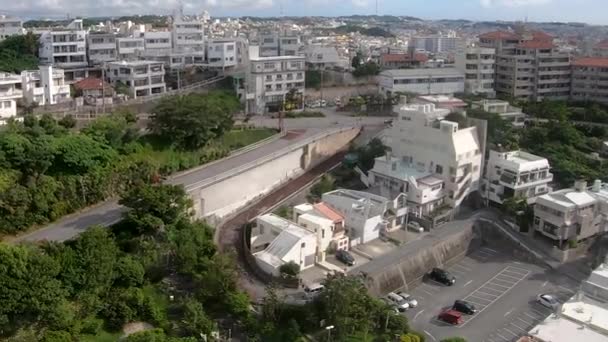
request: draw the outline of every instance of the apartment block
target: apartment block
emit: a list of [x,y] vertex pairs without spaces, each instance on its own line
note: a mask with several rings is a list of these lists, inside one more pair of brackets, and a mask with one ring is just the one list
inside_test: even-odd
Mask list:
[[115,87],[119,82],[129,87],[131,91],[131,96],[134,98],[159,94],[166,92],[166,85],[164,79],[165,74],[164,63],[155,61],[145,61],[130,61],[110,62],[106,64],[106,76],[109,82]]
[[370,184],[378,185],[407,194],[410,211],[418,217],[426,215],[444,203],[453,208],[458,207],[468,194],[480,189],[482,159],[485,146],[485,127],[459,127],[458,123],[444,120],[451,110],[437,108],[432,104],[409,104],[401,103],[398,110],[398,118],[386,132],[387,144],[391,149],[389,156],[377,158],[374,167],[370,172]]
[[41,64],[48,64],[62,68],[76,68],[88,66],[86,46],[86,37],[87,33],[83,28],[81,19],[77,19],[65,28],[60,28],[41,32],[39,40],[40,44],[39,49],[39,59]]
[[22,20],[19,18],[4,15],[0,15],[0,42],[7,38],[14,35],[21,35],[25,33],[25,31],[22,26]]
[[568,99],[570,92],[570,56],[568,52],[561,52],[553,42],[553,37],[539,31],[507,32],[498,31],[484,34],[479,36],[481,47],[495,48],[496,56],[495,89],[497,93],[512,97],[521,100],[540,101],[544,99],[563,100]]
[[259,36],[259,55],[262,57],[291,56],[301,55],[303,46],[299,35],[294,32],[288,31],[283,32],[273,31],[264,31]]
[[414,69],[392,70],[386,70],[380,73],[379,78],[379,82],[380,92],[388,96],[392,96],[401,92],[406,92],[424,95],[432,95],[451,94],[460,92],[464,92],[464,88],[465,78],[464,73],[454,68],[439,68],[437,69]]
[[585,181],[577,181],[573,188],[563,189],[538,197],[534,209],[534,228],[536,233],[554,241],[557,246],[563,248],[565,243],[570,240],[578,241],[587,239],[608,231],[608,186],[597,179],[589,189]]
[[454,36],[431,35],[429,36],[415,36],[410,39],[410,46],[416,49],[420,50],[424,50],[432,53],[453,52],[459,48],[463,41],[462,39]]
[[158,50],[163,51],[170,51],[172,48],[172,33],[168,31],[150,31],[142,33],[142,37],[144,41],[144,47],[146,51],[154,51]]
[[526,198],[529,204],[533,204],[538,196],[546,194],[552,191],[550,184],[553,180],[553,176],[550,172],[550,166],[547,159],[522,151],[511,151],[506,152],[490,150],[484,173],[484,184],[482,187],[481,195],[489,201],[497,204],[501,204],[506,200],[510,198]]
[[495,62],[495,51],[493,48],[469,47],[465,49],[457,52],[455,60],[455,67],[460,71],[465,73],[465,92],[471,94],[477,94],[491,97],[495,97],[494,84]]
[[128,37],[120,37],[116,39],[117,53],[118,60],[132,61],[138,59],[140,55],[144,52],[145,48],[144,42],[144,38]]
[[15,117],[17,112],[17,100],[22,99],[21,82],[21,77],[18,75],[0,72],[0,126],[5,124],[11,118]]
[[595,57],[591,58],[581,58],[574,60],[572,67],[572,76],[571,99],[578,101],[594,101],[608,104],[608,57]]
[[212,40],[207,42],[207,62],[210,67],[226,69],[224,68],[232,68],[238,66],[237,46],[237,42],[233,40]]
[[306,64],[309,69],[328,69],[340,66],[340,58],[338,52],[336,48],[331,46],[325,46],[311,45],[304,48],[304,53],[306,57]]
[[518,127],[523,127],[525,124],[526,114],[523,113],[521,108],[510,105],[510,102],[494,99],[483,99],[485,100],[476,101],[472,102],[471,107],[473,109],[478,109],[482,110],[486,112],[497,114],[504,120],[510,122],[513,126]]
[[21,74],[21,78],[23,97],[26,103],[36,103],[41,106],[46,105],[50,105],[59,103],[69,101],[70,97],[70,87],[65,78],[64,70],[48,65],[40,65],[39,70],[23,71]]
[[115,61],[117,58],[117,46],[115,34],[102,32],[90,32],[87,37],[87,44],[89,63],[91,65],[100,65],[106,62]]
[[205,51],[204,28],[204,22],[195,17],[190,17],[182,15],[173,16],[172,29],[172,41],[173,49],[180,52],[191,51]]
[[294,89],[299,100],[296,106],[302,110],[305,90],[305,57],[297,56],[258,57],[255,48],[251,48],[249,69],[245,84],[246,96],[241,96],[246,105],[246,112],[260,114],[279,111],[283,107],[287,94]]

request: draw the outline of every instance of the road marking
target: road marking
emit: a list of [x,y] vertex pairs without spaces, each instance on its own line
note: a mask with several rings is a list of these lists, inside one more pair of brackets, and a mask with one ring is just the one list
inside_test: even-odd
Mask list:
[[515,327],[525,333],[528,331],[524,328],[522,328],[514,323],[515,322],[512,322],[509,324]]
[[489,284],[485,286],[495,286],[504,288],[508,289],[510,287],[503,285],[499,284],[492,282],[493,283],[489,283]]
[[[491,303],[492,303],[492,300],[480,297],[473,295],[468,295],[470,296],[466,296],[468,297],[466,298],[471,297],[482,300],[487,301]],[[485,305],[489,305],[487,304],[482,304]]]
[[425,310],[423,310],[419,311],[414,317],[413,320],[415,321],[419,315],[423,313]]
[[548,283],[548,281],[545,281],[542,285],[542,287],[545,287]]
[[424,329],[425,334],[427,334],[433,341],[437,341],[435,337],[427,331],[425,330]]
[[427,294],[431,296],[433,296],[435,295],[421,288],[418,289],[421,291],[422,291]]
[[499,252],[495,250],[488,247],[483,247],[482,249],[490,251],[495,253],[499,253]]
[[523,263],[516,261],[514,262],[513,263],[520,265]]
[[464,276],[465,274],[465,272],[455,270],[451,269],[450,268],[450,272],[455,274],[459,276]]
[[482,253],[488,256],[493,256],[493,254],[489,252],[487,252],[483,250],[479,250],[474,253]]
[[508,316],[510,314],[515,310],[513,309],[510,310],[504,314],[504,317]]
[[478,306],[484,306],[485,308],[486,304],[479,303],[471,300],[469,300],[471,299],[466,300],[471,303],[476,304]]
[[[428,289],[435,292],[440,292],[441,290],[431,286],[427,284],[422,284],[421,287],[423,286]],[[431,279],[430,280],[431,282],[442,286],[444,285],[440,283]]]
[[576,292],[572,290],[567,288],[560,285],[558,287],[563,290],[567,292],[572,293],[572,294]]
[[506,341],[510,341],[511,340],[498,333],[496,333],[497,335]]
[[[529,270],[524,268],[512,266],[508,266],[507,268],[515,269],[520,270],[524,272],[528,273],[531,271]],[[517,264],[521,264],[522,263],[514,262]]]
[[506,277],[514,279],[518,280],[516,279],[519,279],[513,276],[511,276],[504,274],[499,275],[502,277]]
[[469,280],[468,282],[463,285],[463,287],[465,287],[472,283],[473,281],[474,280]]
[[523,274],[526,274],[530,272],[528,271],[522,271],[515,269],[508,269],[504,271],[511,274],[514,274],[520,276]]
[[533,319],[533,321],[535,321],[539,319],[540,318],[542,318],[542,315],[541,317],[537,317],[533,316],[530,314],[526,312],[524,312],[524,316],[525,315]]
[[533,322],[529,322],[519,317],[516,317],[516,319],[522,321],[524,324],[529,325],[534,325],[534,320]]
[[472,271],[472,269],[466,267],[459,264],[456,264],[452,266],[454,267],[458,267],[463,269],[468,272]]
[[516,337],[520,336],[519,335],[514,333],[510,330],[506,328],[503,328],[503,330],[504,330]]
[[488,296],[496,297],[495,298],[499,296],[500,295],[493,294],[479,290],[475,291],[477,292]]

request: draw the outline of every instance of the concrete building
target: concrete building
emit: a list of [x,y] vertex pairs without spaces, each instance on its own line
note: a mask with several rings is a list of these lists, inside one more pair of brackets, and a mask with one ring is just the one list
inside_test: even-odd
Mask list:
[[234,40],[218,40],[212,40],[207,42],[207,62],[210,67],[223,69],[228,68],[233,68],[238,65],[237,48],[237,42]]
[[90,32],[87,36],[87,44],[89,64],[92,65],[100,65],[106,62],[115,61],[117,58],[117,47],[115,34],[102,32]]
[[110,105],[113,103],[114,90],[111,85],[99,78],[89,78],[76,82],[72,85],[74,89],[76,97],[81,97],[86,104],[95,106]]
[[299,35],[291,31],[285,31],[281,32],[275,31],[264,31],[259,36],[259,48],[260,46],[259,55],[262,57],[291,56],[301,55],[303,46]]
[[317,238],[316,243],[317,245],[316,250],[317,262],[325,261],[326,254],[330,250],[349,250],[349,239],[345,232],[345,218],[337,211],[332,208],[326,203],[321,202],[313,205],[307,203],[296,206],[293,210],[293,219],[297,224],[314,233]]
[[598,43],[592,47],[592,56],[597,57],[603,58],[604,57],[608,57],[608,40],[603,40]]
[[14,35],[21,35],[25,33],[25,31],[22,26],[22,20],[19,18],[4,15],[0,15],[0,42],[7,38]]
[[300,266],[300,270],[304,270],[315,265],[316,241],[316,235],[312,232],[292,222],[273,214],[268,214],[257,217],[255,226],[252,230],[251,239],[251,251],[259,267],[268,273],[276,276],[280,276],[280,268],[283,264],[294,262]]
[[172,28],[172,39],[173,49],[180,52],[187,51],[205,51],[204,30],[204,22],[195,17],[189,17],[182,14],[173,17]]
[[500,100],[492,99],[484,99],[486,100],[474,101],[471,106],[472,109],[477,109],[485,111],[491,113],[499,114],[501,118],[509,122],[514,126],[519,127],[523,127],[525,124],[526,114],[523,113],[521,108],[513,106],[511,106],[509,102]]
[[583,181],[577,181],[573,188],[563,189],[538,197],[534,209],[534,229],[539,234],[554,241],[561,249],[568,240],[584,240],[606,232],[608,227],[608,185],[597,180],[591,188],[587,188],[587,183]]
[[411,38],[409,46],[419,50],[424,50],[433,53],[452,52],[456,51],[463,42],[463,39],[453,36],[432,35],[428,36],[415,36]]
[[430,95],[451,94],[460,92],[464,92],[464,84],[465,80],[464,73],[453,68],[442,68],[438,69],[416,69],[388,70],[382,71],[379,76],[379,84],[380,92],[388,96],[394,95],[400,92],[405,92],[426,95]]
[[132,61],[139,59],[139,56],[144,52],[145,48],[144,42],[144,38],[128,37],[120,37],[116,38],[117,52],[117,60]]
[[15,117],[17,113],[17,100],[22,99],[21,83],[22,81],[20,76],[18,75],[0,72],[0,126],[5,124],[11,118]]
[[572,65],[572,74],[571,99],[577,101],[594,101],[608,104],[608,57],[595,57],[591,58],[580,58],[575,60]]
[[170,51],[172,48],[172,33],[168,31],[147,31],[143,33],[142,37],[144,41],[144,47],[146,51]]
[[520,33],[498,31],[484,34],[479,36],[481,47],[495,48],[496,54],[495,88],[497,93],[512,97],[521,100],[540,101],[546,99],[564,100],[570,97],[570,54],[566,52],[561,52],[553,42],[553,37],[539,31],[524,31]]
[[455,67],[460,71],[465,73],[465,93],[483,95],[489,97],[493,97],[496,95],[494,89],[495,57],[495,51],[493,48],[467,47],[466,49],[458,51],[455,58]]
[[106,78],[114,87],[120,82],[130,88],[132,98],[159,94],[166,92],[166,85],[164,79],[165,71],[163,62],[149,61],[145,61],[130,61],[110,62],[106,64]]
[[21,72],[21,79],[23,96],[25,103],[36,103],[41,106],[46,105],[50,105],[68,101],[70,100],[70,88],[65,79],[64,70],[55,68],[48,65],[40,65],[39,70],[25,71]]
[[482,159],[485,148],[485,127],[459,127],[458,123],[445,120],[450,111],[446,109],[437,109],[433,104],[415,105],[401,104],[398,110],[398,118],[391,127],[385,131],[386,143],[392,149],[388,157],[375,159],[378,163],[370,173],[373,177],[370,183],[375,185],[384,184],[394,189],[408,194],[408,201],[415,205],[417,209],[416,216],[423,216],[443,203],[442,190],[446,194],[445,203],[454,208],[459,206],[466,196],[480,188]]
[[86,46],[86,37],[87,33],[83,28],[82,19],[77,19],[65,28],[54,29],[41,32],[39,40],[40,44],[39,49],[39,59],[41,64],[47,64],[63,68],[76,68],[88,66]]
[[325,46],[312,45],[305,47],[304,52],[306,59],[306,64],[309,69],[330,69],[341,65],[339,56],[336,48],[331,46]]
[[423,53],[416,53],[412,51],[411,53],[385,53],[380,55],[379,61],[379,65],[383,70],[412,68],[418,68],[428,61],[428,56]]
[[522,151],[515,151],[503,152],[490,150],[484,174],[484,184],[482,187],[481,195],[489,201],[497,204],[501,204],[506,200],[510,198],[525,198],[531,204],[535,202],[537,196],[543,195],[552,191],[551,187],[549,186],[553,179],[553,175],[549,172],[550,168],[548,160],[544,158]]
[[345,220],[345,225],[347,229],[351,243],[351,247],[359,244],[368,242],[378,238],[382,234],[401,228],[406,221],[407,213],[407,207],[405,201],[405,196],[397,196],[394,202],[385,197],[366,192],[350,190],[340,189],[322,195],[322,201],[343,216]]
[[[294,88],[296,92],[297,102],[294,109],[302,109],[305,90],[305,57],[299,56],[258,57],[255,48],[251,48],[249,69],[245,84],[246,96],[241,96],[242,100],[245,101],[246,112],[260,114],[279,111],[284,104],[287,94]],[[240,91],[242,95],[242,90],[238,89],[237,93]]]
[[467,108],[467,103],[458,98],[452,96],[446,95],[426,95],[422,96],[418,96],[411,102],[418,104],[434,104],[436,109],[447,109],[453,112],[462,112]]

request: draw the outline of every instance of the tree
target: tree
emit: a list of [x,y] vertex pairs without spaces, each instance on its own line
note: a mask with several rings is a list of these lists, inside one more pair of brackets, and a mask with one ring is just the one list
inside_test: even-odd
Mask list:
[[357,52],[355,56],[352,58],[351,65],[353,69],[355,69],[359,68],[362,63],[362,57],[360,52]]
[[295,277],[299,274],[300,270],[300,265],[292,261],[289,262],[281,265],[279,268],[280,273],[283,275],[291,277]]
[[327,192],[333,191],[335,188],[334,184],[335,182],[334,178],[331,175],[327,174],[322,176],[320,180],[311,188],[308,198],[311,201],[316,201],[320,200],[323,194]]
[[305,87],[308,88],[320,89],[321,83],[321,71],[317,70],[307,70],[306,72],[305,83]]
[[233,123],[232,115],[239,107],[238,99],[226,92],[212,92],[206,95],[195,94],[174,96],[163,99],[153,112],[153,116],[149,126],[150,130],[167,141],[173,142],[180,148],[189,150],[201,148],[210,141],[220,137],[231,128]]
[[97,140],[114,148],[118,148],[133,139],[135,134],[130,131],[134,130],[130,126],[125,116],[118,114],[112,114],[112,115],[99,118],[95,120],[92,124],[85,128],[82,132],[87,135]]
[[207,224],[199,222],[192,223],[188,222],[182,222],[178,224],[177,228],[172,235],[172,241],[174,245],[176,266],[180,272],[202,278],[210,266],[213,257],[217,251],[213,241],[213,234],[210,228]]
[[451,338],[442,339],[441,342],[467,342],[464,338],[460,337],[449,337]]
[[380,72],[380,68],[376,63],[372,61],[369,61],[365,63],[356,68],[353,72],[353,76],[357,77],[361,77],[378,75]]
[[190,335],[197,336],[201,334],[210,334],[214,329],[214,323],[206,314],[201,303],[192,298],[187,298],[182,307],[182,326],[186,333]]
[[116,277],[113,284],[124,287],[141,286],[143,282],[144,278],[145,271],[141,263],[130,256],[126,256],[119,259],[116,265]]
[[89,173],[92,169],[106,166],[117,157],[117,153],[107,145],[83,134],[71,134],[55,139],[54,149],[56,149],[55,160],[53,167],[53,172],[63,174],[84,174]]
[[26,33],[28,34],[9,36],[0,43],[0,71],[15,73],[20,73],[25,70],[32,69],[36,69],[39,63],[37,58],[38,50],[38,38],[31,32]]
[[72,115],[68,115],[59,120],[58,124],[62,126],[67,129],[70,129],[75,127],[77,123],[75,119],[74,119]]

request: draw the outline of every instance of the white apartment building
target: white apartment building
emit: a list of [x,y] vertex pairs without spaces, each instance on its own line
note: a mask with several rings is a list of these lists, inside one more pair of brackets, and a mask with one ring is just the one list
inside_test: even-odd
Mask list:
[[314,205],[306,203],[293,207],[293,221],[315,234],[317,238],[316,243],[316,261],[321,262],[325,261],[327,251],[331,248],[335,250],[349,250],[349,239],[345,232],[345,218],[337,211],[332,208],[326,203],[321,202]]
[[592,57],[588,58],[580,58],[575,60],[572,65],[572,76],[571,99],[577,101],[597,101],[608,105],[608,57]]
[[168,31],[147,31],[143,33],[142,37],[144,41],[144,47],[146,52],[151,51],[170,51],[172,48],[172,33]]
[[54,29],[41,32],[39,40],[40,44],[39,49],[39,59],[41,64],[49,64],[57,67],[66,68],[78,68],[88,66],[86,46],[86,39],[87,33],[83,28],[81,19],[77,19],[65,28]]
[[145,51],[144,38],[128,37],[120,37],[116,38],[117,54],[118,60],[124,60],[126,61],[137,60],[142,53]]
[[382,71],[379,76],[379,84],[380,92],[388,96],[396,95],[401,92],[406,92],[424,95],[430,95],[451,94],[465,91],[465,78],[464,73],[454,68],[438,68],[436,69],[410,69],[388,70]]
[[608,184],[603,184],[600,180],[596,180],[590,189],[585,181],[577,181],[573,188],[563,189],[538,197],[534,209],[534,227],[536,233],[553,240],[561,249],[568,240],[582,241],[608,231]]
[[510,198],[525,198],[529,204],[534,203],[537,196],[543,195],[553,191],[549,184],[553,181],[553,176],[550,172],[550,166],[547,159],[522,151],[515,151],[503,152],[490,150],[484,174],[484,184],[482,187],[481,195],[489,201],[497,204],[501,204],[506,200]]
[[102,32],[90,32],[87,36],[87,44],[89,63],[91,65],[100,65],[106,62],[117,60],[117,47],[115,34]]
[[15,117],[17,112],[17,100],[22,99],[21,82],[21,77],[18,75],[0,72],[0,126],[5,124],[11,118]]
[[472,109],[480,109],[487,112],[492,113],[498,114],[503,119],[509,122],[514,126],[519,127],[523,127],[525,124],[526,114],[523,113],[521,108],[513,106],[511,106],[509,102],[500,100],[492,99],[483,99],[485,100],[475,101],[471,104]]
[[173,16],[172,29],[172,42],[174,50],[179,51],[205,51],[204,30],[204,22],[195,17],[188,17],[183,15]]
[[260,34],[258,43],[260,48],[259,53],[261,57],[291,56],[300,55],[303,47],[300,36],[293,32],[286,31],[280,33],[276,31],[268,31]]
[[7,38],[14,35],[21,35],[25,33],[25,31],[22,26],[22,20],[18,18],[4,15],[0,15],[0,42]]
[[409,46],[414,48],[418,50],[424,50],[432,53],[451,52],[456,51],[463,42],[463,39],[453,36],[431,35],[429,36],[415,36],[411,38]]
[[142,61],[130,61],[110,62],[106,64],[106,76],[109,82],[115,87],[119,81],[131,89],[131,94],[133,98],[158,94],[166,92],[166,85],[164,79],[165,71],[163,62],[140,60]]
[[[458,123],[445,120],[450,111],[446,109],[437,109],[433,104],[413,105],[401,104],[398,110],[398,118],[385,133],[387,145],[391,148],[390,158],[386,158],[384,163],[380,157],[378,165],[371,172],[371,184],[376,185],[384,184],[394,189],[408,194],[408,202],[413,202],[418,208],[417,216],[424,215],[442,203],[442,191],[446,194],[445,203],[453,208],[458,207],[466,196],[480,188],[482,159],[485,146],[485,127],[459,127]],[[410,188],[414,189],[412,194]]]
[[232,68],[238,66],[237,46],[237,42],[233,40],[212,40],[207,42],[207,62],[210,67],[226,69],[224,68]]
[[245,100],[246,112],[260,114],[279,111],[283,107],[286,96],[293,88],[296,92],[299,109],[303,108],[303,102],[305,90],[305,57],[299,56],[258,57],[254,47],[250,52],[250,57],[249,70],[246,81],[246,96],[241,98]]
[[495,62],[495,51],[493,48],[471,47],[467,47],[466,49],[458,51],[455,58],[455,67],[465,74],[465,92],[471,94],[477,94],[484,95],[491,97],[495,97],[494,84]]
[[39,70],[23,71],[21,74],[21,78],[23,97],[26,103],[36,103],[41,106],[46,105],[50,105],[68,101],[70,100],[70,86],[65,80],[64,70],[55,68],[49,65],[40,65]]
[[338,52],[336,48],[332,46],[325,46],[312,45],[305,47],[304,52],[306,59],[306,63],[309,68],[314,69],[326,69],[341,66],[341,60],[339,56]]

